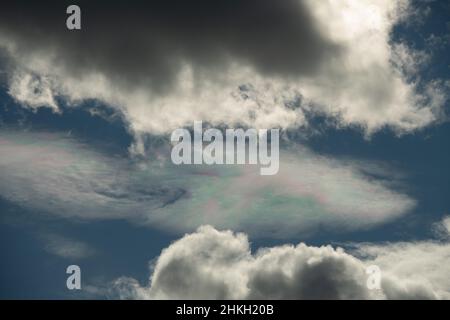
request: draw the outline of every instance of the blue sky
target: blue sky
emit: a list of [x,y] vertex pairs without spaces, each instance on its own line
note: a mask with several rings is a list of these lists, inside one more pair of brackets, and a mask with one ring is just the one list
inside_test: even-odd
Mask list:
[[[379,119],[377,100],[387,105],[384,94],[397,95],[405,87],[386,89],[376,76],[377,69],[361,70],[372,74],[369,89],[379,85],[380,96],[364,93],[366,88],[348,94],[368,104],[333,110],[332,101],[340,99],[345,106],[345,94],[334,94],[327,75],[311,76],[323,86],[324,94],[316,94],[317,87],[302,84],[301,116],[290,124],[294,114],[270,101],[265,112],[281,114],[275,126],[283,129],[285,140],[280,152],[296,159],[285,162],[290,171],[285,172],[266,189],[255,189],[255,195],[230,178],[235,172],[217,167],[218,180],[209,180],[188,169],[179,169],[159,160],[158,155],[165,155],[172,125],[193,123],[187,115],[207,117],[206,122],[226,127],[236,125],[235,116],[247,128],[271,123],[258,114],[254,122],[243,117],[225,102],[206,108],[212,100],[209,96],[194,110],[187,101],[192,98],[175,91],[165,101],[153,100],[138,90],[133,101],[126,95],[80,88],[79,75],[70,78],[65,72],[33,70],[32,55],[6,50],[7,54],[0,54],[0,158],[0,173],[4,182],[0,184],[0,298],[39,299],[116,298],[118,293],[113,287],[121,277],[128,277],[123,283],[134,288],[132,298],[149,297],[178,297],[156,279],[152,289],[148,279],[153,271],[155,279],[164,271],[162,250],[167,249],[165,260],[181,245],[191,240],[185,233],[195,233],[200,224],[248,234],[252,253],[261,248],[304,242],[312,248],[328,245],[341,246],[364,263],[378,262],[397,280],[414,273],[414,266],[395,275],[388,258],[397,251],[396,245],[402,243],[406,252],[397,259],[415,262],[426,245],[429,252],[436,249],[431,266],[417,265],[418,274],[425,268],[433,268],[433,278],[424,284],[401,284],[405,298],[430,296],[450,298],[450,287],[433,287],[439,278],[448,276],[448,268],[439,269],[442,256],[441,251],[448,247],[448,239],[439,232],[450,214],[450,168],[448,100],[444,99],[438,105],[422,101],[435,118],[426,122],[427,113],[393,104],[391,116]],[[402,44],[409,48],[405,61],[422,61],[413,72],[406,70],[410,66],[405,62],[402,79],[416,79],[415,95],[423,94],[430,83],[440,90],[439,97],[448,95],[450,79],[450,4],[446,1],[412,1],[408,17],[392,25],[386,45]],[[80,265],[82,272],[82,290],[67,291],[65,268],[71,264]],[[330,197],[324,209],[302,192],[278,194],[287,186],[311,188],[313,197]],[[38,86],[31,95],[18,91],[26,78],[20,67],[38,78]],[[257,209],[249,211],[250,219],[240,213],[236,204],[248,198]],[[352,91],[366,78],[354,75],[348,79]],[[211,203],[218,205],[217,211],[207,214],[198,212]],[[183,288],[186,298],[202,296],[198,288],[193,291]],[[135,90],[119,81],[110,83],[121,90]],[[0,50],[8,43],[2,35],[6,25],[0,27]],[[366,261],[361,257],[376,250],[378,256]],[[383,287],[382,296],[398,298],[394,293]],[[55,87],[50,86],[51,100],[46,96],[47,84],[57,82]],[[205,264],[215,270],[221,269],[209,259]],[[293,157],[288,146],[301,149]],[[106,194],[109,200],[97,200],[98,194]],[[114,79],[114,73],[105,72],[107,79]],[[169,105],[179,103],[176,113]],[[130,278],[140,282],[138,290]],[[144,149],[142,155],[137,152],[141,143]],[[91,186],[98,193],[88,194]],[[302,292],[296,298],[309,297]],[[256,98],[265,103],[266,96]],[[363,29],[355,22],[355,30]],[[291,75],[284,75],[289,83]],[[199,234],[213,234],[203,230]]]

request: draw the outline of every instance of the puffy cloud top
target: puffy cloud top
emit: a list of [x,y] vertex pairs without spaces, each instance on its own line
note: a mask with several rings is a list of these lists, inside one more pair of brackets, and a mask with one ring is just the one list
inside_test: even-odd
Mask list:
[[[425,299],[448,298],[450,294],[450,284],[448,277],[450,245],[426,241],[415,243],[395,243],[380,245],[360,244],[351,250],[353,256],[339,248],[335,249],[330,246],[316,247],[300,244],[296,246],[288,245],[260,249],[255,253],[251,252],[247,236],[241,233],[233,233],[229,231],[219,231],[209,226],[202,226],[194,233],[186,235],[163,250],[153,266],[149,286],[141,286],[135,279],[125,277],[117,279],[113,285],[113,291],[122,298],[133,299]],[[368,285],[370,275],[367,268],[375,265],[381,270],[379,287],[372,287]]]

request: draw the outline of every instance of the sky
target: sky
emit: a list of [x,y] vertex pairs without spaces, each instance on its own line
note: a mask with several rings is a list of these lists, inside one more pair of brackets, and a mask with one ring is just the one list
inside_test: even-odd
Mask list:
[[[2,1],[0,20],[0,299],[450,299],[450,152],[449,148],[450,38],[450,2],[443,0],[414,0],[270,1],[266,0],[168,1],[75,1],[81,9],[81,30],[66,29],[68,1]],[[208,128],[280,129],[280,171],[274,176],[261,176],[257,167],[249,165],[175,165],[170,161],[172,131],[179,128],[192,129],[194,121],[203,121]],[[68,290],[66,267],[74,264],[80,266],[82,290]],[[381,283],[375,290],[367,285],[368,267],[375,265],[381,272]]]

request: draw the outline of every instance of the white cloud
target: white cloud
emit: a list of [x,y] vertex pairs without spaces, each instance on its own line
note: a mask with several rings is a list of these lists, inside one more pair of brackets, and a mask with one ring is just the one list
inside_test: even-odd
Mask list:
[[[109,156],[78,142],[72,138],[56,134],[36,133],[3,132],[0,141],[0,153],[8,156],[0,158],[0,194],[6,199],[37,212],[43,212],[69,218],[98,219],[112,219],[123,218],[178,232],[192,231],[202,224],[210,224],[216,227],[244,231],[254,236],[290,237],[301,232],[305,237],[317,229],[339,232],[365,229],[391,221],[409,212],[415,206],[415,201],[405,194],[395,191],[394,184],[399,182],[389,172],[376,167],[370,162],[333,159],[317,155],[305,148],[282,150],[279,174],[272,176],[260,176],[258,166],[174,166],[164,150],[155,150],[161,159],[132,162],[128,159]],[[371,170],[377,170],[377,176],[385,176],[386,180],[376,180],[365,173]]]
[[[263,75],[251,67],[237,62],[224,69],[219,67],[207,72],[187,63],[179,70],[175,85],[169,92],[162,94],[154,92],[149,87],[133,86],[123,86],[103,74],[96,72],[74,76],[68,73],[65,67],[57,62],[62,60],[53,53],[20,53],[15,51],[14,41],[3,39],[3,43],[15,57],[18,70],[25,70],[14,76],[10,92],[17,100],[29,105],[29,86],[17,85],[28,81],[30,72],[48,80],[51,88],[45,90],[45,99],[38,104],[54,106],[49,92],[65,97],[69,103],[77,103],[89,98],[98,99],[122,112],[129,123],[130,129],[137,137],[143,133],[165,133],[198,120],[208,121],[215,125],[224,123],[229,125],[242,124],[254,127],[265,128],[279,126],[285,128],[302,126],[306,124],[304,112],[323,113],[337,119],[340,126],[360,125],[369,134],[385,126],[390,126],[400,132],[408,132],[427,125],[436,120],[446,97],[437,83],[426,85],[429,89],[419,93],[417,84],[409,81],[411,74],[416,72],[420,54],[402,44],[391,44],[390,34],[395,24],[408,19],[408,14],[413,13],[407,0],[315,1],[310,0],[305,3],[324,36],[341,47],[341,53],[321,64],[320,69],[312,76],[302,75],[286,78]],[[295,100],[302,96],[302,107],[295,109],[286,108],[285,104]]]
[[[194,233],[186,235],[163,250],[151,270],[152,274],[148,285],[141,286],[134,278],[122,277],[113,282],[113,292],[126,299],[437,299],[450,299],[450,281],[448,277],[450,270],[450,244],[428,241],[413,243],[397,243],[381,245],[357,244],[357,252],[353,251],[359,258],[351,255],[338,248],[334,250],[331,246],[315,247],[300,244],[296,246],[288,245],[260,249],[255,253],[251,253],[249,243],[245,234],[228,231],[219,231],[209,226],[202,226]],[[376,264],[381,270],[381,281],[379,289],[369,289],[367,285],[368,277],[366,273],[367,267]]]
[[118,279],[115,284],[124,298],[179,299],[243,299],[247,298],[264,299],[270,298],[279,299],[318,298],[358,298],[368,296],[368,291],[365,287],[365,273],[362,263],[339,250],[335,250],[330,247],[314,248],[301,244],[297,246],[286,246],[264,249],[253,255],[251,254],[247,237],[243,234],[234,234],[229,231],[218,231],[211,227],[205,226],[198,229],[195,233],[184,236],[164,250],[156,262],[151,279],[151,287],[140,287],[138,283],[128,278]]
[[9,93],[16,101],[25,105],[33,109],[36,109],[40,107],[49,107],[58,112],[58,106],[54,98],[51,86],[49,79],[28,73],[16,72],[12,77],[10,83]]
[[357,253],[367,256],[370,263],[377,265],[383,270],[385,270],[385,277],[384,284],[386,297],[395,299],[399,298],[430,297],[439,297],[445,299],[450,299],[450,280],[447,278],[450,273],[450,244],[431,241],[424,241],[420,242],[411,242],[391,243],[379,245],[364,244],[358,246]]
[[[404,49],[399,56],[399,44],[391,44],[390,34],[394,25],[401,20],[408,18],[409,1],[401,1],[376,0],[372,1],[313,1],[312,10],[331,38],[344,46],[345,54],[328,65],[319,77],[301,83],[302,93],[314,103],[318,103],[322,111],[330,115],[337,115],[343,125],[357,124],[365,127],[368,134],[387,125],[400,131],[408,131],[425,126],[434,120],[434,106],[427,102],[427,97],[416,92],[415,83],[408,82],[404,72],[413,72],[417,69],[411,67],[411,59],[416,53],[411,49]],[[393,65],[402,66],[401,70]]]

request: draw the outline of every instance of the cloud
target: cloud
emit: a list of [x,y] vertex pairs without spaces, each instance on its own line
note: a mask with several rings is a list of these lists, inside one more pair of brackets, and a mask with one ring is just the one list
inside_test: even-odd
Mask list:
[[44,247],[46,251],[57,256],[68,259],[82,259],[90,256],[94,254],[95,250],[85,243],[77,240],[73,240],[59,235],[53,234],[46,234],[41,237],[43,242],[46,243]]
[[141,287],[134,281],[127,278],[118,279],[116,284],[120,289],[120,293],[131,293],[131,298],[174,299],[243,299],[247,298],[262,299],[336,298],[359,298],[368,295],[363,279],[365,275],[362,263],[339,250],[335,250],[330,247],[314,248],[301,244],[297,246],[283,246],[261,250],[254,255],[251,254],[247,237],[242,233],[235,234],[230,231],[220,231],[208,226],[198,228],[197,232],[185,236],[165,249],[159,257],[153,271],[150,287]]
[[443,219],[443,224],[448,234],[450,234],[450,216],[446,216],[444,220]]
[[433,230],[436,236],[445,240],[446,239],[450,239],[450,216],[445,216],[441,223],[436,223],[434,226],[434,230]]
[[377,265],[384,271],[383,287],[386,296],[390,299],[422,299],[431,298],[450,299],[450,280],[448,276],[450,273],[450,239],[449,216],[444,216],[441,221],[434,224],[434,227],[441,231],[438,235],[438,240],[404,242],[377,244],[363,243],[349,246],[351,253],[363,259],[369,263]]
[[190,174],[189,196],[161,209],[156,209],[149,219],[153,223],[182,231],[192,231],[199,225],[207,223],[216,227],[248,232],[252,235],[263,234],[281,238],[301,233],[306,236],[318,230],[332,230],[342,232],[369,228],[395,219],[409,212],[415,205],[415,200],[405,194],[395,191],[394,186],[376,179],[372,179],[367,171],[378,170],[379,177],[384,177],[393,184],[399,182],[393,178],[389,178],[389,171],[384,171],[369,162],[356,162],[334,159],[315,154],[305,147],[282,150],[280,158],[280,169],[277,175],[266,177],[260,176],[257,167],[248,166],[232,168],[206,167],[195,168]]
[[[347,253],[342,249],[329,246],[315,247],[303,244],[278,246],[270,248],[262,248],[252,254],[246,234],[227,231],[219,231],[209,226],[202,226],[196,232],[186,235],[163,250],[152,267],[149,284],[142,286],[133,278],[123,277],[115,280],[112,286],[112,292],[125,299],[423,299],[450,298],[449,267],[450,247],[448,243],[437,243],[430,241],[411,243],[397,243],[382,245],[359,245],[357,254],[366,258],[358,258]],[[367,267],[377,265],[381,271],[381,280],[379,289],[369,289]]]
[[[421,83],[419,76],[412,81],[412,74],[417,75],[416,57],[420,55],[403,44],[392,44],[391,34],[395,25],[406,20],[414,11],[406,0],[320,1],[285,1],[275,4],[271,1],[215,1],[213,5],[207,1],[175,1],[125,5],[121,3],[82,2],[82,31],[70,32],[64,26],[65,2],[51,5],[9,4],[0,17],[0,45],[5,48],[13,62],[10,69],[10,93],[18,100],[29,106],[29,79],[44,79],[53,95],[74,106],[87,99],[98,99],[123,114],[137,140],[145,133],[166,133],[176,128],[191,124],[193,120],[204,120],[216,125],[243,125],[262,128],[277,127],[290,128],[306,126],[305,113],[323,114],[337,119],[340,126],[361,126],[369,134],[387,125],[400,132],[409,132],[436,121],[447,98],[438,82]],[[38,102],[45,107],[51,99]],[[25,18],[17,19],[18,12]]]
[[[409,212],[415,205],[415,201],[407,195],[394,190],[400,182],[390,172],[364,161],[338,160],[315,154],[305,147],[291,147],[281,151],[280,170],[276,176],[260,176],[258,166],[228,166],[224,165],[176,166],[172,164],[165,148],[155,149],[153,160],[131,160],[127,158],[113,157],[67,136],[53,133],[3,131],[0,140],[0,152],[9,156],[0,158],[0,193],[3,198],[35,212],[50,213],[60,217],[88,219],[126,219],[180,233],[191,231],[204,224],[246,232],[257,237],[261,236],[283,238],[302,233],[305,237],[320,229],[336,232],[365,229],[389,222]],[[372,178],[369,171],[374,171],[385,180]]]
[[2,154],[8,154],[8,157],[2,157],[0,161],[0,170],[2,174],[0,185],[2,197],[34,211],[52,213],[58,216],[70,218],[99,219],[131,218],[147,213],[153,209],[168,202],[174,201],[183,194],[182,190],[176,188],[172,189],[164,186],[164,181],[149,179],[151,170],[145,171],[136,169],[128,159],[118,158],[101,153],[67,136],[49,133],[19,133],[3,132],[0,141],[0,147]]
[[[218,1],[214,3],[204,0],[189,1],[169,0],[170,1],[138,2],[130,6],[124,1],[109,2],[105,1],[77,1],[82,10],[82,31],[70,33],[65,27],[66,9],[70,1],[46,1],[31,5],[25,1],[9,2],[2,11],[1,28],[6,38],[11,38],[20,51],[33,52],[48,48],[54,52],[56,58],[62,57],[69,73],[83,74],[94,69],[127,85],[131,83],[141,83],[154,88],[163,89],[171,84],[181,64],[188,63],[203,68],[220,67],[232,60],[241,61],[264,73],[276,75],[314,73],[321,61],[332,56],[339,48],[321,34],[307,5],[301,1],[289,0],[275,4],[270,0]],[[290,50],[279,50],[288,43]],[[20,24],[17,20],[18,16],[23,17]]]
[[53,95],[48,79],[27,73],[23,74],[19,73],[15,73],[12,78],[9,90],[9,94],[18,102],[31,108],[36,109],[43,106],[52,108],[54,111],[58,111],[58,106]]
[[[356,255],[363,257],[371,263],[379,266],[385,273],[383,284],[384,292],[387,297],[391,299],[417,299],[431,298],[450,299],[450,281],[448,275],[450,272],[450,246],[448,234],[445,241],[440,241],[434,240],[424,241],[377,244],[358,244],[353,252]],[[448,222],[448,218],[438,223],[444,227]]]

